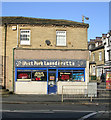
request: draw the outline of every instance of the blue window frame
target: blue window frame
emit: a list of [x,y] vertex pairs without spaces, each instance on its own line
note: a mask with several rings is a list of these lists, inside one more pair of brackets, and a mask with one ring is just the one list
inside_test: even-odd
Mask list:
[[[48,81],[48,71],[51,70],[55,69],[56,71],[56,79],[57,77],[56,81],[57,83],[59,71],[65,71],[66,72],[71,71],[71,70],[76,72],[76,70],[79,71],[77,70],[82,70],[84,75],[84,82],[85,80],[85,68],[15,68],[15,81],[17,81],[17,70],[24,70],[22,71],[27,70],[31,70],[31,73],[32,73],[32,70],[46,70],[47,74],[47,83]],[[31,78],[32,78],[32,74],[31,74]],[[73,76],[72,77],[73,79]],[[78,81],[79,81],[79,80],[78,79]]]
[[[43,72],[45,73],[46,72],[45,76],[46,74],[47,76],[47,68],[15,68],[15,81],[17,81],[17,72],[20,71],[26,73],[24,72],[30,71],[31,73],[31,81],[34,76],[33,73],[36,72]],[[40,81],[45,81],[43,77],[43,80]],[[47,82],[47,78],[46,76],[46,80]],[[36,78],[33,79],[38,80]],[[45,70],[46,71],[44,71],[44,70]],[[39,81],[39,78],[38,79]]]
[[85,82],[85,68],[58,68],[58,75],[59,73],[58,77],[58,81],[66,81],[79,82]]

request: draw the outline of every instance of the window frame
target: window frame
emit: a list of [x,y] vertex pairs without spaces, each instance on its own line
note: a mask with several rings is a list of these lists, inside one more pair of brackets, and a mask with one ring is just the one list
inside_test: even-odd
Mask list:
[[102,61],[102,51],[100,51],[99,54],[99,61]]
[[[65,47],[67,46],[67,40],[66,38],[67,34],[66,36],[67,32],[66,30],[56,30],[56,46]],[[57,37],[58,39],[58,36],[64,36],[64,39],[65,43],[60,44],[59,42],[59,45],[57,41],[58,41]],[[63,35],[59,35],[58,31],[59,32],[65,32],[65,34]],[[57,36],[57,34],[58,34],[58,35]]]
[[95,61],[95,53],[93,53],[93,61]]
[[[61,71],[63,72],[64,71],[64,72],[72,72],[72,81],[61,81],[61,80],[59,80],[59,76],[58,76],[58,82],[85,82],[87,80],[85,79],[85,68],[58,68],[58,75],[59,75],[59,72],[61,72]],[[78,81],[77,80],[75,81],[73,80],[73,73],[75,73],[77,71],[78,72],[78,71],[82,71],[84,76],[84,80],[83,81],[79,81],[79,80]],[[64,70],[62,71],[62,70]]]
[[[20,31],[20,45],[30,45],[31,37],[31,30],[29,29],[21,29]],[[21,40],[21,35],[29,35],[29,40]],[[27,33],[21,33],[23,31],[29,31],[29,33],[25,32]],[[27,38],[27,37],[26,36],[26,38]]]
[[[37,72],[35,71],[40,72],[46,72],[47,74],[47,69],[45,68],[15,68],[15,81],[18,82],[28,82],[26,81],[34,82],[47,82],[47,80],[46,78],[46,81],[41,81],[43,80],[38,81],[34,80],[35,81],[32,80],[32,76],[33,72]],[[27,80],[23,79],[17,79],[18,74],[17,73],[20,72],[25,72],[23,73],[27,72],[31,72],[31,78],[29,79],[25,79]],[[45,77],[47,78],[47,76]]]
[[[44,71],[45,72],[46,71],[47,74],[47,81],[40,81],[40,82],[48,82],[48,74],[50,72],[49,69],[56,69],[56,78],[57,78],[57,81],[56,82],[61,82],[61,81],[58,80],[58,78],[59,76],[58,76],[59,71],[61,71],[61,70],[63,71],[64,70],[65,73],[66,71],[69,72],[69,71],[71,72],[71,71],[74,72],[74,71],[83,71],[83,74],[84,74],[84,81],[62,81],[62,82],[85,82],[86,81],[86,78],[85,78],[85,68],[19,68],[19,67],[15,68],[15,82],[18,82],[18,80],[17,80],[17,71],[21,72],[20,71],[27,71],[27,72],[31,71],[31,74],[32,74],[32,72],[37,70],[37,71]],[[32,75],[31,75],[31,80],[29,80],[30,82],[35,82],[35,81],[32,81]],[[20,82],[27,82],[26,80],[25,81],[24,80],[22,80]],[[44,71],[44,70],[46,70]],[[73,77],[73,76],[72,77]],[[38,81],[39,82],[39,81]]]

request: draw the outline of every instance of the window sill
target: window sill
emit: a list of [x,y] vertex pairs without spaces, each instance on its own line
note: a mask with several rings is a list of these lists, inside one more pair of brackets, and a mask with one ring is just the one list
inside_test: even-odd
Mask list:
[[26,46],[30,46],[31,47],[33,45],[21,45],[20,43],[20,46],[25,47]]
[[64,46],[60,45],[62,46],[56,45],[56,47],[68,47],[66,46],[68,45]]

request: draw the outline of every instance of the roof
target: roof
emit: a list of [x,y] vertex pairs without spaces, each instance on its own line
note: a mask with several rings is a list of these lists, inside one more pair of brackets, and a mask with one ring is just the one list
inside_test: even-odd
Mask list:
[[8,17],[0,17],[0,21],[3,21],[1,23],[3,24],[1,25],[8,24],[23,24],[38,25],[48,25],[63,26],[70,26],[83,27],[87,27],[88,29],[89,25],[89,24],[78,22],[67,20],[53,19],[47,19],[39,18],[25,17],[17,17],[19,16],[15,17],[10,17],[12,16]]
[[91,51],[97,51],[95,50],[103,49],[105,47],[102,45],[97,47],[96,47],[92,49],[89,50]]

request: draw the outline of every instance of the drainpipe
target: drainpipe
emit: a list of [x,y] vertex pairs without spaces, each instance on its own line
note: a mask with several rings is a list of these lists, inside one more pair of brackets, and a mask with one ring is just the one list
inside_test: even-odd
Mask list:
[[13,48],[13,62],[12,66],[13,70],[12,73],[13,71],[12,76],[12,81],[13,79],[12,83],[13,91],[14,93],[14,52],[15,48]]
[[[13,93],[14,91],[14,86],[15,88],[14,83],[15,83],[14,74],[15,70],[14,69],[14,51],[16,48],[13,48],[13,60],[12,69],[13,67],[12,73],[12,77],[13,83],[12,81]],[[17,26],[17,49],[19,47],[18,38],[18,24]]]
[[5,22],[5,35],[4,48],[4,87],[6,90],[6,47],[7,35],[7,24]]
[[19,47],[18,42],[18,24],[17,27],[17,49]]

